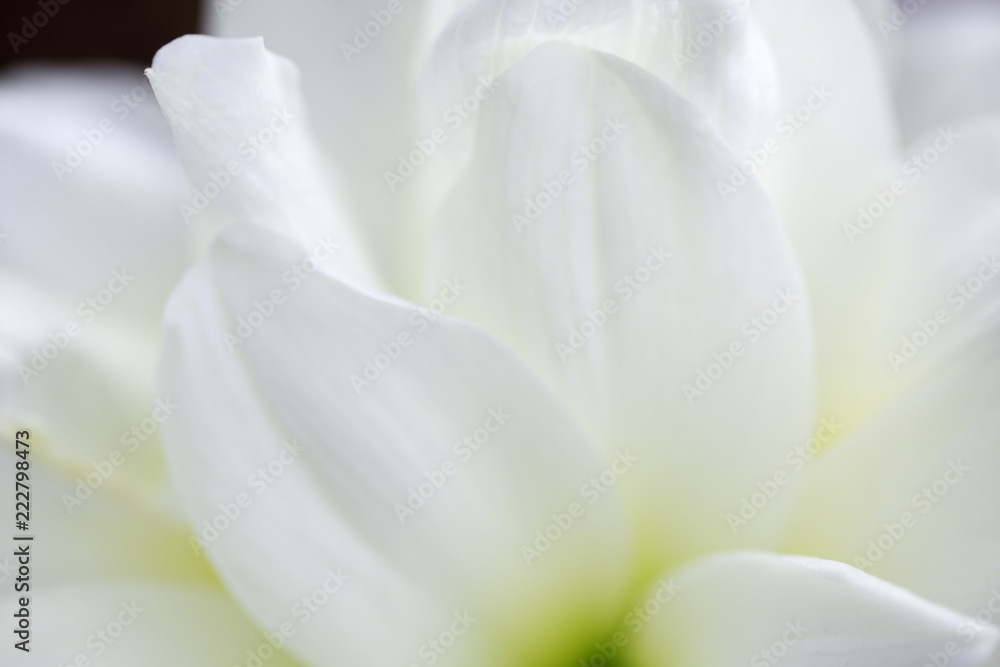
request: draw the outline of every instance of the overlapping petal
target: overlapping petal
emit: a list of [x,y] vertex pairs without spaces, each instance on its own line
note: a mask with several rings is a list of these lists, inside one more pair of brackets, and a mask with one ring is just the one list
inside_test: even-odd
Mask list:
[[426,205],[433,213],[467,163],[479,117],[476,101],[483,98],[483,85],[521,61],[540,44],[557,41],[616,55],[635,64],[672,86],[702,109],[732,147],[742,153],[763,122],[772,118],[774,98],[774,71],[764,39],[750,19],[749,3],[739,0],[687,1],[673,3],[525,0],[476,0],[461,7],[428,45],[418,82],[421,137],[430,135],[437,125],[448,139],[437,149],[448,157],[436,158],[413,179],[426,200]]
[[[615,490],[583,491],[604,470],[596,451],[562,407],[508,351],[478,330],[408,304],[356,290],[321,270],[296,289],[280,281],[285,268],[301,260],[303,249],[262,229],[241,227],[221,236],[208,262],[191,271],[173,297],[167,315],[168,340],[161,386],[194,407],[166,425],[170,459],[200,539],[236,597],[266,629],[291,621],[299,630],[290,642],[294,652],[318,664],[340,659],[358,665],[405,664],[448,628],[463,636],[438,664],[548,664],[573,648],[552,639],[585,636],[610,620],[628,584],[631,556],[629,525]],[[323,595],[324,607],[299,627],[295,604],[341,571],[346,579]],[[460,619],[478,619],[465,635]]]
[[[1000,164],[997,160],[1000,130],[995,119],[962,123],[914,141],[913,160],[923,160],[922,177],[903,205],[907,233],[897,249],[899,271],[887,285],[892,294],[880,361],[883,370],[905,389],[899,399],[816,467],[792,547],[819,555],[867,565],[872,572],[937,601],[972,614],[991,604],[992,589],[1000,583],[1000,535],[994,509],[998,502],[995,481],[1000,465],[997,455],[997,405],[1000,398],[997,334],[1000,323],[1000,282],[992,280],[1000,273],[1000,235],[995,220],[1000,207]],[[854,490],[846,496],[842,491],[846,483]],[[921,157],[926,144],[934,154]]]
[[1000,529],[996,520],[998,497],[996,475],[1000,467],[996,435],[1000,417],[995,413],[1000,391],[996,343],[988,350],[979,350],[981,357],[956,366],[908,394],[822,459],[810,476],[793,540],[788,549],[851,563],[925,597],[972,615],[989,605],[1000,580]]
[[[139,664],[155,667],[215,667],[232,664],[266,664],[270,667],[294,667],[297,663],[268,641],[224,592],[212,587],[167,585],[153,580],[129,580],[120,578],[98,583],[83,583],[46,588],[32,593],[30,610],[34,621],[29,653],[15,656],[22,664],[40,667],[77,664],[98,667],[130,667]],[[18,608],[15,600],[6,597],[0,605],[5,616],[12,617]]]
[[567,45],[547,44],[499,78],[502,85],[484,108],[472,163],[445,206],[436,230],[429,295],[435,295],[447,279],[462,278],[469,288],[447,311],[482,325],[513,347],[564,399],[607,453],[624,444],[635,446],[645,464],[626,484],[657,558],[686,557],[748,539],[759,543],[774,538],[793,493],[784,494],[743,533],[725,518],[781,466],[786,452],[805,441],[813,427],[813,379],[809,304],[788,242],[764,194],[751,182],[728,203],[720,200],[715,184],[737,164],[702,113],[659,81],[620,59]]
[[176,203],[185,186],[166,124],[139,72],[112,66],[93,70],[34,66],[12,70],[0,81],[0,197],[4,201],[0,242],[0,421],[9,428],[30,428],[42,444],[38,456],[72,476],[88,474],[116,450],[124,454],[131,429],[147,422],[145,431],[107,486],[154,504],[163,497],[165,478],[154,419],[153,374],[158,353],[159,321],[168,293],[198,249],[198,239],[181,228]]
[[[28,533],[38,538],[32,551],[30,586],[48,588],[110,578],[144,578],[152,580],[206,584],[214,581],[215,576],[208,564],[191,550],[187,540],[186,524],[179,512],[165,511],[163,506],[173,510],[173,499],[168,503],[155,496],[163,490],[151,483],[140,489],[134,474],[129,482],[120,480],[130,473],[105,459],[95,459],[96,465],[67,470],[68,466],[54,464],[46,449],[52,446],[42,431],[22,422],[4,424],[11,433],[28,428],[30,446],[28,479],[30,507]],[[19,563],[12,549],[0,556],[0,579],[11,591]],[[0,453],[0,463],[11,471],[19,460],[11,450],[4,448]],[[7,488],[12,498],[15,490],[12,474]],[[124,465],[133,464],[126,458]]]
[[765,34],[777,69],[778,115],[766,138],[747,152],[741,171],[735,171],[722,180],[731,187],[747,173],[755,173],[776,205],[806,274],[816,333],[820,412],[854,425],[876,411],[893,393],[874,363],[881,351],[872,345],[868,333],[884,307],[883,279],[891,270],[894,238],[890,232],[899,207],[879,213],[882,234],[866,234],[860,239],[845,232],[845,225],[856,224],[859,207],[882,206],[877,198],[899,176],[904,160],[898,155],[896,126],[888,80],[870,33],[850,0],[821,0],[809,3],[783,1],[754,3],[753,14]]
[[[424,38],[432,37],[425,101],[477,100],[460,136],[421,140],[437,117],[401,120],[359,164],[358,194],[373,192],[371,176],[408,134],[427,160],[426,141],[462,166],[460,179],[429,165],[404,189],[366,209],[373,240],[400,229],[384,267],[408,244],[412,253],[387,274],[400,294],[401,277],[427,270],[429,311],[350,285],[309,257],[309,245],[340,219],[303,134],[220,203],[231,219],[284,231],[298,226],[297,243],[244,224],[226,233],[173,297],[163,385],[198,407],[170,424],[171,454],[200,542],[235,594],[264,628],[296,627],[293,650],[312,662],[401,663],[432,650],[442,664],[547,664],[575,658],[577,640],[607,629],[631,581],[715,548],[780,547],[854,563],[927,598],[980,617],[974,621],[836,562],[753,553],[728,554],[699,561],[676,574],[685,591],[630,649],[640,664],[736,664],[772,654],[802,665],[837,661],[908,665],[940,653],[956,665],[980,665],[998,643],[991,615],[1000,540],[980,499],[990,497],[996,385],[995,298],[983,294],[948,331],[934,311],[925,322],[914,285],[966,287],[967,238],[994,242],[996,128],[988,122],[962,126],[978,143],[954,151],[906,198],[891,179],[910,175],[896,151],[894,122],[878,55],[856,11],[846,0],[759,5],[753,13],[768,44],[738,3],[684,3],[670,11],[645,5],[482,1],[445,20],[452,3],[436,2],[424,16]],[[189,37],[162,52],[157,80],[194,179],[211,177],[267,106],[295,99],[287,68],[255,42],[222,43]],[[794,533],[783,538],[803,477],[785,472],[815,425],[812,329],[819,329],[819,413],[854,430],[839,449],[815,464]],[[405,4],[371,12],[387,49],[341,81],[377,71],[407,82],[412,71],[385,58],[421,52]],[[887,335],[915,313],[925,340],[935,340],[904,380],[882,362]],[[676,53],[704,23],[714,47],[682,67]],[[953,243],[940,226],[942,208],[962,219],[963,243]],[[782,118],[767,132],[774,54]],[[443,200],[424,266],[423,219]],[[348,62],[378,52],[371,32],[363,47],[340,49]],[[370,98],[413,102],[406,85],[389,94],[379,83]],[[358,146],[340,126],[329,134],[343,155]],[[739,20],[717,33],[710,26],[720,10],[735,11]],[[295,605],[320,596],[324,607],[301,619]],[[907,497],[908,488],[937,465],[941,476]],[[861,470],[859,492],[846,502],[836,499]],[[720,623],[734,628],[730,642],[708,638]],[[440,315],[443,310],[471,321],[502,340]],[[405,202],[414,207],[411,217],[385,216]],[[432,640],[448,633],[455,645],[441,651]],[[774,199],[792,243],[778,223],[765,192]],[[808,268],[803,282],[791,246]],[[636,571],[631,540],[641,538]]]
[[298,72],[293,64],[266,51],[261,39],[225,40],[193,35],[179,38],[159,51],[147,73],[175,136],[179,153],[194,187],[193,199],[181,209],[186,223],[195,224],[201,211],[215,203],[230,221],[253,222],[310,244],[327,237],[341,249],[328,261],[344,273],[372,284],[376,280],[347,220],[331,195],[312,141],[298,87]]
[[208,12],[209,33],[225,37],[263,37],[270,50],[289,56],[302,69],[303,93],[312,116],[315,135],[338,169],[329,173],[341,191],[374,266],[397,293],[407,293],[416,277],[409,255],[416,240],[409,229],[416,202],[404,193],[396,197],[386,187],[383,172],[395,166],[399,155],[413,150],[417,135],[412,113],[413,92],[411,82],[427,14],[441,11],[411,0],[368,0],[349,2],[318,2],[314,0],[294,0],[282,2],[247,2]]
[[888,297],[880,329],[871,329],[872,338],[881,348],[880,367],[902,387],[910,387],[943,368],[961,366],[981,353],[979,347],[990,342],[1000,330],[1000,280],[993,280],[1000,272],[1000,149],[1000,116],[965,119],[922,134],[906,146],[907,166],[906,191],[898,203],[903,224],[895,248],[895,269],[883,282]]

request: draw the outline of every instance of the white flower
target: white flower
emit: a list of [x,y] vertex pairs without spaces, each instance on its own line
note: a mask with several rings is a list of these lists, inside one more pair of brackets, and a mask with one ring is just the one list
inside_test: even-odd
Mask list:
[[[192,181],[207,186],[248,140],[255,147],[213,204],[236,222],[172,296],[161,387],[197,406],[167,426],[168,453],[201,541],[229,588],[263,628],[286,628],[290,650],[312,664],[596,664],[616,651],[630,664],[857,664],[982,663],[996,644],[996,631],[961,617],[987,607],[1000,565],[990,472],[996,468],[996,361],[971,340],[990,331],[983,302],[962,311],[947,292],[967,274],[997,272],[969,236],[997,237],[970,212],[960,236],[942,226],[936,207],[953,206],[974,188],[995,198],[995,178],[981,185],[957,180],[994,127],[956,122],[913,143],[928,156],[917,166],[895,147],[887,88],[857,16],[842,2],[762,4],[752,17],[745,3],[476,3],[431,19],[424,39],[405,26],[408,4],[367,12],[330,9],[312,20],[346,64],[328,69],[314,120],[335,147],[354,214],[329,204],[290,64],[267,53],[260,42],[184,38],[161,50],[149,72]],[[295,602],[316,589],[330,568],[348,579],[299,618]],[[324,237],[343,246],[308,275],[293,277]],[[837,447],[817,462],[818,443],[837,435]],[[368,267],[357,261],[359,243],[375,249]],[[390,295],[438,306],[432,312]]]
[[[233,652],[240,664],[279,664],[273,643],[311,665],[445,665],[980,665],[997,646],[1000,579],[996,428],[1000,416],[995,330],[999,126],[994,118],[958,116],[995,107],[966,101],[905,110],[907,143],[901,150],[878,52],[854,8],[840,0],[744,2],[438,2],[423,10],[402,0],[361,6],[216,6],[225,33],[266,32],[270,47],[303,57],[310,122],[292,64],[267,52],[259,39],[182,38],[161,50],[149,73],[193,187],[176,213],[195,229],[217,216],[232,223],[175,290],[168,306],[159,390],[186,406],[163,425],[170,467],[195,534],[188,541],[209,558],[229,591],[265,634]],[[222,651],[247,632],[227,602],[210,594],[231,622]],[[183,664],[217,664],[196,643]],[[337,170],[324,163],[310,121]],[[140,643],[146,655],[163,656],[160,645]]]

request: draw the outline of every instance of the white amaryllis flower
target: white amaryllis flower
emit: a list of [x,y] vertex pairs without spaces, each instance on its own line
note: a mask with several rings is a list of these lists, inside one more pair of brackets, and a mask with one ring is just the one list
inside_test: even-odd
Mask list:
[[834,665],[985,664],[996,647],[1000,532],[996,519],[997,421],[996,290],[997,126],[994,120],[949,119],[898,150],[887,88],[868,33],[851,5],[841,1],[744,3],[479,2],[436,3],[419,33],[415,6],[390,2],[383,9],[313,8],[294,38],[326,51],[332,73],[311,118],[335,149],[341,181],[328,180],[310,133],[294,67],[253,39],[182,38],[160,50],[149,73],[196,191],[184,212],[193,219],[209,205],[235,222],[173,292],[160,387],[192,407],[166,426],[167,454],[203,549],[230,590],[273,641],[314,665]]

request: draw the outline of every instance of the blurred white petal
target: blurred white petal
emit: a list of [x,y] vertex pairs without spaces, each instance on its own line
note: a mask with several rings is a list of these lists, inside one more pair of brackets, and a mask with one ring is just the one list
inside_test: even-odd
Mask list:
[[[166,475],[159,444],[159,421],[150,418],[155,407],[153,389],[159,338],[152,332],[111,320],[112,309],[127,310],[127,304],[109,304],[106,320],[85,304],[83,318],[72,301],[36,289],[4,271],[0,271],[0,285],[5,297],[0,303],[0,384],[5,399],[0,407],[0,422],[13,428],[29,428],[42,445],[37,455],[72,475],[92,473],[92,464],[107,460],[115,450],[127,459],[108,480],[109,487],[127,488],[150,503],[165,491]],[[143,420],[152,419],[145,432],[141,431]],[[130,430],[139,426],[141,442]]]
[[975,354],[913,390],[819,461],[810,477],[793,538],[787,546],[791,550],[849,562],[935,601],[972,615],[988,605],[1000,581],[1000,525],[995,516],[1000,500],[997,477],[1000,472],[1000,416],[996,409],[1000,396],[1000,361],[995,336],[988,348],[975,350]]
[[[996,339],[1000,331],[1000,226],[997,221],[1000,216],[1000,115],[962,121],[921,135],[906,147],[907,164],[906,191],[899,204],[903,226],[894,244],[894,272],[883,281],[888,297],[880,330],[870,330],[871,337],[880,344],[879,368],[903,388],[978,355],[975,348]],[[884,233],[875,227],[871,235]]]
[[[779,117],[770,133],[771,145],[761,143],[745,156],[745,171],[757,174],[786,225],[808,282],[816,334],[820,411],[854,425],[882,405],[889,391],[866,364],[877,353],[868,337],[867,326],[876,321],[883,305],[879,289],[892,254],[892,238],[868,236],[852,246],[842,227],[857,217],[856,208],[865,206],[897,176],[903,161],[898,155],[894,113],[886,77],[871,35],[851,0],[818,0],[806,3],[793,0],[754,3],[754,16],[766,35],[778,71]],[[740,171],[726,181],[739,180]]]
[[[468,165],[480,116],[480,102],[493,95],[495,85],[486,86],[544,42],[558,41],[614,55],[636,64],[693,101],[739,153],[745,150],[762,121],[772,119],[774,99],[774,70],[762,34],[750,21],[749,5],[739,0],[704,1],[692,0],[671,4],[628,1],[477,0],[462,7],[429,43],[418,81],[419,137],[444,137],[414,175],[393,183],[399,192],[419,192],[423,209],[432,216]],[[393,174],[403,174],[407,168],[400,163]]]
[[[291,642],[295,652],[320,665],[336,660],[355,665],[406,664],[426,640],[449,628],[453,614],[468,611],[479,623],[439,664],[507,664],[550,655],[556,663],[570,647],[552,638],[586,637],[612,618],[624,594],[631,550],[628,523],[614,489],[590,507],[580,488],[603,469],[594,450],[558,403],[508,351],[474,328],[383,296],[359,292],[320,270],[296,290],[281,281],[282,272],[301,257],[302,249],[261,229],[240,227],[222,235],[208,261],[193,270],[174,294],[167,315],[168,340],[161,387],[192,407],[167,424],[168,455],[198,531],[243,492],[252,501],[207,550],[229,587],[259,622],[272,628],[287,616],[294,602],[322,583],[328,570],[341,567],[350,580]],[[522,548],[575,501],[587,514],[538,559],[528,558]],[[231,352],[223,338],[243,318],[255,328],[254,309],[274,311]],[[445,479],[413,517],[401,510],[412,490]],[[265,485],[254,472],[285,451],[282,475]],[[456,444],[464,436],[489,439],[478,453]],[[287,439],[304,447],[295,464],[281,443]],[[276,289],[284,291],[278,305],[257,306]],[[447,459],[457,468],[449,479],[442,470]]]
[[395,15],[387,9],[388,0],[362,0],[323,2],[315,0],[246,1],[226,12],[206,9],[209,33],[227,37],[251,37],[262,35],[269,50],[289,56],[302,71],[303,92],[319,144],[336,163],[338,184],[375,266],[398,294],[411,289],[414,273],[406,258],[414,248],[409,228],[414,205],[404,194],[393,196],[386,187],[382,172],[395,166],[399,154],[414,149],[413,142],[417,137],[412,118],[412,77],[426,15],[433,10],[410,0],[399,0]]
[[[182,228],[176,205],[186,186],[164,120],[138,68],[108,67],[83,69],[31,66],[12,70],[0,82],[0,197],[4,204],[0,223],[0,371],[0,424],[30,427],[45,446],[40,456],[72,475],[91,473],[91,465],[107,459],[129,429],[149,418],[154,406],[152,388],[162,310],[170,290],[198,251],[197,239]],[[156,431],[145,433],[145,443],[109,481],[109,487],[131,491],[148,503],[162,496],[165,478]]]
[[636,664],[710,667],[781,664],[790,667],[849,665],[856,667],[911,667],[935,660],[935,664],[970,667],[983,664],[1000,637],[1000,631],[993,626],[970,638],[957,630],[966,619],[955,612],[930,603],[906,591],[838,562],[761,553],[725,553],[697,561],[669,576],[678,589],[674,598],[665,604],[638,636],[632,649]]
[[[247,665],[251,655],[257,655],[257,664],[266,664],[270,667],[294,667],[297,663],[280,650],[274,651],[272,646],[225,593],[216,588],[168,585],[153,581],[113,579],[99,583],[80,583],[33,591],[30,608],[34,621],[29,653],[16,655],[17,664],[38,666],[85,664],[95,667],[179,667],[217,667],[234,664]],[[2,602],[3,616],[11,619],[17,608],[11,597]]]
[[292,63],[265,50],[261,38],[234,40],[192,35],[177,39],[159,50],[147,73],[177,141],[178,149],[196,193],[183,212],[187,224],[198,224],[201,209],[211,206],[220,206],[231,221],[256,223],[311,245],[328,236],[339,248],[328,262],[339,271],[370,283],[374,280],[345,215],[327,188],[309,131],[305,110],[298,92],[298,71]]
[[[37,430],[31,429],[29,479],[31,504],[30,525],[36,540],[31,562],[31,585],[37,588],[116,577],[143,578],[174,582],[210,582],[216,579],[207,562],[190,548],[186,523],[182,518],[163,513],[156,504],[146,498],[155,487],[142,489],[133,477],[132,484],[123,484],[120,478],[128,474],[105,459],[94,459],[96,466],[73,468],[53,465],[45,451],[52,443],[40,438]],[[11,549],[0,555],[0,581],[10,591],[18,563]],[[0,450],[0,465],[11,472],[19,459],[7,448]],[[101,471],[115,470],[110,477],[102,482]],[[26,425],[16,423],[10,425],[10,433]],[[11,481],[9,491],[13,498],[14,485]]]
[[112,270],[126,266],[140,277],[102,319],[126,321],[157,336],[164,302],[195,251],[180,223],[176,205],[186,186],[167,127],[139,68],[58,68],[35,66],[13,69],[0,80],[0,196],[4,204],[0,220],[0,232],[7,234],[0,246],[0,266],[40,289],[75,304],[105,286]]

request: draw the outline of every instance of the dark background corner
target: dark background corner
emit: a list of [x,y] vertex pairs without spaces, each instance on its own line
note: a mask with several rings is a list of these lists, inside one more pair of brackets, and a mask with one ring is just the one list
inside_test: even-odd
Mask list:
[[3,0],[0,4],[0,27],[3,37],[0,47],[0,69],[28,60],[68,61],[94,59],[115,59],[133,61],[144,66],[149,64],[157,49],[178,36],[200,32],[200,0],[172,0],[168,2],[151,2],[147,0]]

